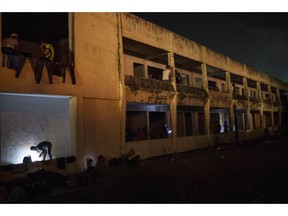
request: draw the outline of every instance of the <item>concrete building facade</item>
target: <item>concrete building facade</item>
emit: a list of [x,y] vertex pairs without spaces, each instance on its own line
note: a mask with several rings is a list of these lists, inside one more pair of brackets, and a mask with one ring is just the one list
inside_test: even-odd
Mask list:
[[[42,79],[38,84],[35,80],[35,69],[30,58],[26,57],[20,75],[15,76],[15,70],[7,68],[7,58],[1,54],[0,81],[1,164],[20,163],[23,157],[29,153],[28,147],[43,140],[50,140],[54,145],[52,153],[56,158],[74,155],[77,159],[77,167],[72,171],[83,170],[86,157],[95,158],[101,154],[107,158],[118,157],[132,149],[143,158],[188,151],[224,143],[228,143],[261,137],[268,133],[272,135],[274,126],[284,129],[287,125],[287,100],[288,84],[219,53],[129,13],[69,13],[68,62],[61,76],[52,75],[53,81],[49,80],[47,65],[43,70]],[[162,73],[168,64],[172,68],[170,82],[162,81]],[[220,133],[213,130],[220,123]],[[176,76],[181,76],[182,83],[176,81]],[[229,129],[223,128],[226,121]],[[17,153],[20,159],[14,158]]]

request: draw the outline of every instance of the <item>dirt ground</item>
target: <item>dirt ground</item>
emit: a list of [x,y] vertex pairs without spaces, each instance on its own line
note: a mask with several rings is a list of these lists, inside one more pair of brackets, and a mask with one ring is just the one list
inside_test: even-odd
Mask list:
[[62,188],[56,189],[48,196],[39,196],[31,200],[27,200],[27,203],[106,203],[110,204],[117,203],[175,203],[179,204],[184,203],[214,203],[218,204],[225,203],[288,203],[288,136],[277,137],[260,140],[256,140],[238,145],[232,144],[227,144],[204,149],[143,160],[141,166],[137,167],[118,166],[109,168],[107,175],[88,186],[79,186],[75,188]]

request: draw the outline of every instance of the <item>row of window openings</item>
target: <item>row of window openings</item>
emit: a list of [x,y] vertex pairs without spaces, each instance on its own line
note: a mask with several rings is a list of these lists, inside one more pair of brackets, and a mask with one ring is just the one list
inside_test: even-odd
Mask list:
[[[159,112],[137,111],[127,111],[126,120],[126,142],[146,140],[150,140],[166,138],[172,137],[172,132],[169,117],[169,112]],[[205,135],[205,126],[204,113],[198,112],[177,112],[177,137],[200,135]],[[231,131],[235,131],[235,127],[229,127],[229,118],[226,113],[214,113],[209,117],[211,118],[210,125],[210,133],[223,133]],[[237,115],[238,121],[238,130],[244,130],[248,129],[247,122],[247,117],[245,113],[240,113]],[[260,114],[252,114],[253,124],[253,128],[260,128]],[[224,125],[226,121],[227,129]],[[194,118],[196,121],[192,122]]]

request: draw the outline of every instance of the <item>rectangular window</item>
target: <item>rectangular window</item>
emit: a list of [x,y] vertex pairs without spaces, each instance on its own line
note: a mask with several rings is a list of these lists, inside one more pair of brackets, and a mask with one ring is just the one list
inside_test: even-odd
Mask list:
[[184,130],[185,132],[184,128],[185,129],[184,123],[183,112],[177,112],[177,136],[180,137],[185,135]]
[[191,136],[193,135],[192,116],[192,112],[177,112],[177,136],[181,137],[182,136]]
[[191,112],[186,112],[184,113],[185,121],[185,132],[186,136],[191,136],[193,135],[192,128],[192,117]]
[[172,134],[170,123],[170,119],[169,115],[170,111],[169,105],[150,104],[132,103],[127,103],[126,122],[126,142],[139,141],[143,140],[154,139],[167,138],[171,136]]
[[143,111],[127,111],[126,116],[126,142],[133,141],[143,140],[147,140],[148,139],[147,130],[147,112]]
[[150,133],[150,139],[154,139],[167,138],[169,137],[168,124],[167,127],[165,127],[166,123],[166,112],[149,112]]
[[204,113],[198,113],[198,121],[199,131],[199,135],[201,135],[205,134],[205,118]]
[[144,66],[143,64],[135,63],[134,61],[133,66],[134,72],[134,76],[136,76],[140,77],[145,78],[145,71]]
[[162,80],[162,72],[163,70],[161,69],[149,66],[148,67],[148,77],[151,79]]
[[189,86],[189,75],[185,74],[181,74],[182,80],[182,84],[188,86]]

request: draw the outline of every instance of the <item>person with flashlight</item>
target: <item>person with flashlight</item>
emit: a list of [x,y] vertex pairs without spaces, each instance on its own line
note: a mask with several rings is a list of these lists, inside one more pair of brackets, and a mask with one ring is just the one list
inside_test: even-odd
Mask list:
[[39,156],[40,158],[43,154],[44,156],[43,160],[45,160],[47,154],[47,152],[51,160],[52,158],[51,150],[52,148],[52,143],[48,141],[43,141],[41,142],[37,145],[35,146],[31,146],[30,150],[39,152],[41,151],[40,155]]

